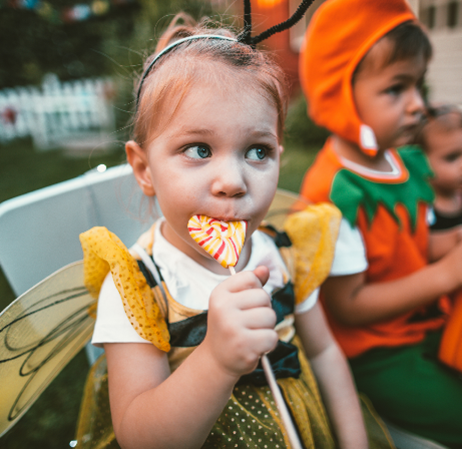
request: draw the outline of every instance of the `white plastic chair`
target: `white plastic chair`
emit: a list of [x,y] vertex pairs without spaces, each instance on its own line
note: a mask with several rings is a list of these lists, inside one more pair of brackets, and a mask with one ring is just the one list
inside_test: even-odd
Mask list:
[[72,262],[83,259],[78,235],[94,226],[105,226],[118,235],[125,244],[130,246],[142,232],[150,226],[150,219],[144,223],[135,217],[146,216],[146,203],[143,203],[142,194],[135,182],[130,165],[123,165],[108,169],[101,173],[96,168],[76,178],[5,201],[0,204],[0,264],[13,290],[18,296],[55,271]]

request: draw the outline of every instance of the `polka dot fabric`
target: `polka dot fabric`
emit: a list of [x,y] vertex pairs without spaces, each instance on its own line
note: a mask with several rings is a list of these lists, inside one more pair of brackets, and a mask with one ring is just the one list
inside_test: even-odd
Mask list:
[[151,342],[159,349],[166,352],[170,351],[169,336],[167,326],[158,306],[154,299],[154,295],[145,278],[139,269],[137,263],[119,238],[104,227],[95,227],[80,235],[80,239],[84,256],[84,283],[91,294],[97,299],[102,283],[110,270],[117,289],[122,299],[125,312],[133,327],[141,337]]
[[[272,395],[268,386],[259,387],[251,385],[236,386],[231,397],[213,428],[203,447],[209,449],[227,448],[290,449],[291,446]],[[302,373],[298,379],[290,378],[278,379],[278,383],[294,418],[305,448],[335,449],[336,445],[320,396],[312,371],[304,355],[300,353],[299,357],[302,365]],[[293,343],[299,346],[297,337]]]

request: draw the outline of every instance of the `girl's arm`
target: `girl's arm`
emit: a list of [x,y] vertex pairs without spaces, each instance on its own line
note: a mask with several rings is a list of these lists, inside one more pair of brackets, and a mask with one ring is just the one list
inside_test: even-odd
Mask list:
[[462,239],[462,226],[458,226],[447,230],[435,231],[430,232],[429,241],[429,261],[432,262],[436,261],[440,259],[452,250]]
[[325,405],[341,449],[358,449],[369,448],[361,410],[357,394],[349,368],[345,358],[332,335],[325,319],[322,308],[318,302],[311,310],[295,316],[297,332],[301,339],[315,376]]
[[206,338],[186,359],[174,373],[170,373],[166,354],[149,344],[105,344],[108,367],[110,400],[113,425],[118,442],[122,448],[200,448],[231,395],[234,385],[242,374],[250,372],[255,368],[262,353],[272,350],[277,343],[278,336],[274,329],[276,319],[274,311],[270,307],[270,298],[262,288],[268,277],[268,268],[260,267],[252,272],[244,272],[231,277],[215,288],[211,295]]
[[447,294],[462,286],[462,242],[454,247],[445,257],[409,275],[396,280],[378,283],[367,283],[365,273],[361,273],[347,276],[329,277],[322,287],[327,306],[334,317],[341,323],[348,326],[359,326],[393,318],[418,307],[426,305],[434,301],[443,294]]

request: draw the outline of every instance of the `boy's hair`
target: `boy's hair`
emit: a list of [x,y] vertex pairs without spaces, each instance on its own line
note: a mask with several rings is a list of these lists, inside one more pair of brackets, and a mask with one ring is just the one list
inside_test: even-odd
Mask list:
[[[169,104],[174,115],[182,100],[193,86],[199,83],[207,84],[211,81],[218,82],[225,92],[231,86],[246,85],[256,89],[269,103],[274,105],[278,113],[278,137],[282,139],[287,103],[286,85],[283,71],[268,55],[248,45],[233,41],[217,39],[198,39],[182,43],[157,60],[143,83],[136,113],[133,120],[134,139],[143,147],[147,142],[148,136],[154,136],[153,130],[160,134],[163,126],[171,117],[165,117],[165,106]],[[228,28],[207,28],[204,22],[197,24],[188,14],[180,13],[173,20],[159,40],[155,53],[146,60],[144,67],[146,69],[158,52],[177,40],[194,35],[220,35],[235,38],[235,34]],[[182,24],[177,23],[182,20]]]
[[318,8],[311,21],[306,33],[300,59],[300,78],[303,89],[308,99],[309,113],[314,122],[341,137],[358,145],[363,152],[371,156],[375,155],[378,149],[374,131],[362,121],[358,114],[353,95],[353,77],[359,65],[371,48],[385,36],[396,43],[390,58],[396,60],[411,56],[415,57],[422,52],[426,56],[431,56],[431,47],[406,0],[327,0]]
[[439,106],[428,106],[426,113],[426,119],[416,139],[416,143],[420,145],[425,151],[429,151],[427,139],[430,132],[436,128],[445,133],[449,133],[458,130],[462,130],[462,112],[458,107],[451,105],[441,105]]
[[[384,62],[383,68],[388,66],[396,62],[411,59],[421,55],[426,62],[430,61],[433,52],[431,43],[426,33],[420,24],[414,21],[408,21],[399,25],[384,35],[382,39],[387,39],[392,45],[391,51]],[[356,68],[353,77],[362,70],[364,61],[368,52],[359,63]]]

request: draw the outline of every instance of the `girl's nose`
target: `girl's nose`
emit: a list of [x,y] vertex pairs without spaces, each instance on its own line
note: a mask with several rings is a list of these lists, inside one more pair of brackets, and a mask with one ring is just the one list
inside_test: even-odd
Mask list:
[[221,164],[217,164],[214,168],[212,187],[212,192],[214,195],[226,197],[238,197],[242,196],[247,192],[247,188],[244,175],[244,168],[240,162],[234,159],[225,159]]

